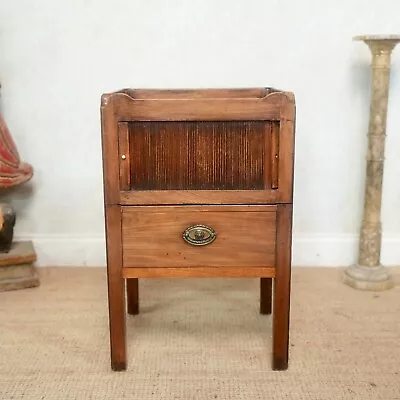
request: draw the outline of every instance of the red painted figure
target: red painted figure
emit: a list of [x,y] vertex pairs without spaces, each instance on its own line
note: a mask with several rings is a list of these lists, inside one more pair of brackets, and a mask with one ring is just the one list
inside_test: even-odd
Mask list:
[[0,113],[0,188],[5,188],[15,186],[30,180],[33,174],[33,169],[31,165],[23,162],[21,162],[17,149],[5,122]]

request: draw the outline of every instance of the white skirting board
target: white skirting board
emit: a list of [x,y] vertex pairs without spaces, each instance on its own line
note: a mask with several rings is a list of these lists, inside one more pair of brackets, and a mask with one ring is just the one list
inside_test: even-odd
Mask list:
[[[105,266],[105,237],[57,235],[17,235],[13,240],[32,240],[38,256],[37,266]],[[358,237],[354,235],[339,235],[335,236],[325,235],[294,235],[293,242],[293,266],[328,267],[347,266],[356,263],[358,252]],[[383,235],[381,260],[383,265],[390,266],[400,266],[400,236]]]

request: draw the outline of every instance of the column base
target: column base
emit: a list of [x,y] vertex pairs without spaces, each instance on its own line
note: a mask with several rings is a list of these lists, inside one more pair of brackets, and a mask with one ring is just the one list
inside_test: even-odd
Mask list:
[[358,265],[354,265],[347,268],[344,273],[343,278],[343,282],[348,285],[354,288],[359,290],[374,291],[382,291],[390,289],[394,287],[394,280],[392,276],[388,272],[387,268],[381,265],[377,267],[369,267]]

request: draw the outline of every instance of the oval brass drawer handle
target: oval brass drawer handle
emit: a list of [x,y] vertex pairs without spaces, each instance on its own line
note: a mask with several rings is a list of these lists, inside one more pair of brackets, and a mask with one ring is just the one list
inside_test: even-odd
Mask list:
[[197,224],[187,228],[183,233],[183,239],[188,243],[192,245],[201,246],[207,245],[211,243],[215,240],[217,235],[215,231],[211,228],[205,225]]

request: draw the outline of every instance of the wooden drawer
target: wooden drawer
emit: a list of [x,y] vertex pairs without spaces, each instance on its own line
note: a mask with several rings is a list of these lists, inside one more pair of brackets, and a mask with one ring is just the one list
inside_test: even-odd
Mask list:
[[[123,267],[150,267],[154,268],[167,267],[245,267],[274,267],[275,263],[276,223],[276,205],[268,206],[122,206],[122,245]],[[212,228],[216,234],[215,240],[205,245],[196,245],[190,244],[184,240],[183,235],[186,229],[198,224]],[[208,232],[203,228],[204,238],[197,237],[200,241],[207,238]],[[192,231],[189,236],[196,241],[196,236]]]

